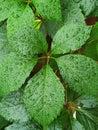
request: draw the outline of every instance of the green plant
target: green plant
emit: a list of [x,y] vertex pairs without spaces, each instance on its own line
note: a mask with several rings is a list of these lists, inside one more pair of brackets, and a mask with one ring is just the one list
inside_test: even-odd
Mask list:
[[[1,0],[0,3],[0,71],[0,122],[2,122],[2,126],[0,123],[0,129],[11,130],[79,130],[98,130],[98,119],[97,115],[98,107],[98,67],[97,63],[98,57],[98,25],[97,21],[96,24],[91,26],[87,26],[85,22],[85,17],[91,16],[96,17],[98,16],[98,9],[97,0],[53,0]],[[89,44],[94,43],[96,44]]]

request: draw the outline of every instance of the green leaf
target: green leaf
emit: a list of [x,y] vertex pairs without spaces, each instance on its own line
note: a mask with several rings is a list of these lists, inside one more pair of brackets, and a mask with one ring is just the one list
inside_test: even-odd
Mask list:
[[36,8],[37,12],[38,13],[45,19],[49,20],[53,20],[60,21],[62,20],[61,13],[61,11],[60,0],[51,0],[53,1],[49,0],[41,0],[43,1],[39,0],[32,0],[33,3]]
[[62,76],[64,81],[69,84],[69,87],[72,87],[76,92],[94,95],[98,92],[98,66],[95,61],[87,57],[80,55],[67,55],[56,59],[57,62]]
[[96,22],[96,23],[93,27],[90,35],[89,42],[96,41],[98,42],[98,22]]
[[63,25],[63,23],[54,21],[46,21],[42,24],[41,29],[41,30],[45,35],[49,34],[47,35],[51,36],[52,39],[56,33]]
[[7,29],[8,33],[7,31],[8,37],[8,38],[12,37],[13,34],[22,27],[31,27],[32,29],[33,26],[35,17],[32,10],[31,9],[28,5],[18,5],[16,11],[11,14],[7,22]]
[[26,56],[31,57],[35,54],[42,53],[46,53],[47,51],[47,45],[46,41],[44,37],[40,31],[33,28],[26,26],[28,27],[22,27],[13,34],[11,38],[10,36],[9,42],[11,43],[9,43],[11,47],[14,51],[18,52],[24,55],[28,55]]
[[56,118],[63,106],[64,102],[64,89],[58,78],[56,76],[53,71],[50,67],[51,66],[47,65],[45,67],[30,80],[24,93],[24,102],[28,111],[29,111],[32,117],[44,127],[42,128],[47,128],[48,125]]
[[97,61],[98,61],[98,48],[97,50],[98,46],[98,41],[94,40],[96,41],[92,41],[92,43],[90,43],[86,44],[83,50],[83,55],[84,55],[93,59]]
[[5,54],[9,53],[9,49],[10,51],[8,44],[7,37],[6,24],[7,23],[1,24],[0,29],[0,63],[2,59]]
[[98,0],[81,0],[80,2],[80,6],[82,9],[84,14],[87,16],[94,10],[96,6],[96,1]]
[[17,7],[18,3],[17,1],[13,0],[0,0],[0,21],[2,21],[8,18],[12,12],[14,12]]
[[[65,107],[62,113],[61,112],[62,126],[63,126],[62,130],[85,130],[82,124],[80,124],[77,120],[73,118],[73,114],[68,110],[65,109]],[[61,130],[61,129],[60,128],[60,130]]]
[[1,130],[4,126],[8,125],[8,121],[7,121],[2,117],[0,115],[0,128]]
[[35,127],[32,123],[26,122],[28,123],[23,123],[17,124],[19,123],[14,123],[11,125],[5,128],[5,130],[40,130],[40,129]]
[[97,1],[95,3],[95,7],[93,11],[90,15],[90,16],[97,17],[98,17],[98,0],[94,0]]
[[96,23],[93,27],[91,32],[90,37],[86,45],[85,46],[84,51],[83,49],[83,54],[94,59],[94,60],[98,61],[98,48],[97,50],[98,46],[98,23]]
[[13,122],[11,121],[25,122],[29,120],[30,118],[24,107],[23,101],[22,98],[22,93],[20,92],[14,92],[9,95],[3,98],[0,103],[0,115],[6,119],[7,120]]
[[72,51],[79,49],[84,43],[85,45],[85,43],[89,37],[91,29],[91,27],[87,27],[86,25],[82,24],[69,23],[69,24],[64,25],[56,34],[53,39],[52,48],[52,54],[62,54],[67,53],[71,51]]
[[58,117],[55,121],[54,119],[54,123],[53,121],[49,126],[47,130],[62,130],[62,123],[60,117]]
[[69,130],[85,130],[84,127],[76,120],[74,119],[71,121],[72,129]]
[[98,102],[94,97],[90,96],[84,96],[80,97],[77,101],[80,107],[88,108],[92,108],[96,107],[97,104],[98,106]]
[[29,75],[31,71],[35,65],[37,61],[35,60],[28,60],[25,58],[21,56],[17,55],[13,53],[11,53],[5,56],[4,57],[0,65],[0,96],[3,96],[10,93],[11,91],[15,91],[19,89],[25,81],[26,79]]
[[[79,9],[79,4],[76,3],[72,0],[66,0],[66,2],[65,0],[63,4],[62,2],[62,15],[64,24],[73,23],[75,23],[82,24],[80,23],[85,24],[84,17],[83,12],[82,14],[80,7]],[[64,3],[66,3],[65,5],[64,7]]]
[[[77,111],[76,116],[77,120],[84,126],[85,130],[97,130],[98,126],[98,124],[96,124],[96,121],[98,123],[98,118],[94,116],[90,113],[84,110],[83,111],[80,107],[80,110]],[[97,108],[97,110],[98,110],[98,109]]]
[[9,43],[10,47],[11,45],[12,50],[16,51],[24,55],[27,55],[32,57],[33,54],[38,53],[42,53],[47,52],[47,44],[45,39],[39,30],[37,30],[33,28],[34,24],[34,21],[35,17],[32,10],[31,9],[28,5],[24,6],[22,5],[18,5],[16,11],[10,15],[10,16],[7,23],[8,23],[7,26],[8,33],[7,31]]

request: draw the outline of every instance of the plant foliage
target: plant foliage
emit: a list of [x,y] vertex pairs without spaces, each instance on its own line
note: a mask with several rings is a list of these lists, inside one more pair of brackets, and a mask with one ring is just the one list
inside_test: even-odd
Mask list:
[[95,23],[95,25],[89,25],[84,21],[88,21],[88,17],[94,17],[97,21],[98,13],[98,4],[97,0],[0,0],[0,129],[11,130],[79,130],[98,130],[98,63],[97,65],[98,58],[98,22]]

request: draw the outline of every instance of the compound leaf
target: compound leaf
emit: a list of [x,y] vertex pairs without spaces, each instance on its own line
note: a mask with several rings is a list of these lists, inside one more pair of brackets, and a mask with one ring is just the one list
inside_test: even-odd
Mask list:
[[29,75],[31,71],[35,65],[37,61],[36,60],[30,61],[32,60],[27,60],[27,59],[21,56],[15,54],[15,53],[11,53],[9,54],[4,56],[1,63],[0,64],[0,96],[3,96],[10,93],[11,91],[15,91],[19,89],[25,81],[26,79]]
[[24,106],[22,98],[22,93],[20,92],[14,92],[9,95],[3,98],[0,103],[0,115],[6,119],[6,120],[11,121],[25,122],[29,120],[30,119],[29,116],[26,111],[24,107]]
[[45,128],[55,119],[60,112],[61,108],[63,107],[64,101],[64,90],[62,85],[59,80],[56,76],[53,71],[50,67],[51,66],[47,65],[45,67],[30,80],[24,93],[24,102],[26,106],[27,109],[33,118],[37,121]]
[[49,0],[32,0],[34,5],[35,5],[37,11],[44,19],[51,20],[61,21],[62,19],[61,15],[61,11],[60,0],[51,0],[53,1]]
[[95,96],[98,91],[98,66],[95,61],[87,57],[80,55],[66,55],[68,56],[63,56],[59,58],[56,59],[57,62],[60,70],[61,72],[61,74],[65,82],[69,84],[69,86],[73,88],[76,91],[80,93],[90,94]]
[[91,29],[91,27],[87,27],[86,25],[82,24],[69,23],[69,24],[64,25],[56,34],[53,39],[52,46],[52,54],[62,54],[67,53],[71,51],[77,50],[78,49],[84,44],[85,44],[86,41],[89,37]]

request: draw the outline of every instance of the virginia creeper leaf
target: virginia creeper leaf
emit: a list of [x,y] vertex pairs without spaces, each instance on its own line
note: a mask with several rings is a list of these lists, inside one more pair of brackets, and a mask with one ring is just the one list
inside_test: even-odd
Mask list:
[[62,19],[61,15],[61,11],[60,0],[51,0],[53,1],[49,0],[32,0],[32,1],[35,6],[37,11],[44,19],[51,20],[61,21]]
[[98,48],[97,50],[98,46],[98,41],[92,41],[92,43],[90,43],[86,44],[83,50],[83,55],[84,55],[93,59],[97,61],[98,61]]
[[98,17],[98,0],[96,0],[95,5],[95,7],[93,11],[90,15],[90,16],[94,17]]
[[49,126],[47,130],[62,130],[62,124],[60,116],[58,117],[57,118],[57,119],[52,122]]
[[98,44],[98,23],[96,23],[93,27],[91,32],[90,37],[86,45],[85,44],[85,48],[83,50],[83,54],[94,59],[94,60],[98,61],[98,48],[97,50],[98,46],[97,48]]
[[[62,15],[64,24],[71,23],[75,23],[82,24],[80,23],[85,24],[84,17],[83,12],[82,14],[80,7],[79,9],[79,4],[76,3],[72,0],[65,0],[67,1],[65,2],[66,1],[63,2],[62,3]],[[64,3],[66,3],[65,6]]]
[[43,53],[47,52],[47,45],[46,41],[44,37],[40,31],[30,27],[22,27],[14,33],[12,37],[10,37],[9,41],[12,48],[14,50],[17,52],[22,53],[20,54],[27,55],[28,57],[32,57],[33,54]]
[[69,24],[64,25],[56,34],[53,39],[52,48],[52,54],[62,54],[67,53],[71,51],[77,50],[78,49],[84,44],[85,44],[86,41],[89,37],[91,29],[91,27],[87,27],[86,25],[82,24],[69,23]]
[[98,0],[81,0],[80,2],[80,6],[82,9],[84,14],[87,16],[94,10],[96,6],[96,1]]
[[98,66],[95,61],[87,57],[80,55],[66,55],[68,56],[63,56],[59,58],[56,59],[57,62],[62,76],[65,82],[69,84],[69,86],[73,88],[76,91],[80,93],[90,94],[92,95],[94,94],[95,96],[98,91]]
[[29,6],[27,5],[28,6],[23,5],[19,5],[19,7],[18,5],[16,11],[11,14],[7,22],[7,30],[8,38],[12,37],[12,36],[15,32],[15,31],[19,30],[20,27],[21,29],[22,25],[24,27],[28,27],[28,26],[32,28],[34,23],[34,19],[35,19],[33,12]]
[[98,43],[98,21],[93,27],[90,35],[89,42],[93,41],[97,41]]
[[46,21],[42,24],[41,29],[41,30],[45,35],[46,37],[47,33],[52,39],[56,33],[63,25],[63,23],[54,21]]
[[[84,110],[83,110],[80,108],[79,112],[78,110],[76,116],[78,121],[84,126],[85,130],[97,130],[98,126],[98,124],[96,124],[96,121],[98,123],[98,118],[93,116],[92,114]],[[81,112],[81,110],[82,110],[82,111]]]
[[85,130],[83,126],[83,125],[80,124],[77,120],[73,119],[71,121],[71,129],[68,130]]
[[4,126],[8,125],[9,122],[4,119],[4,118],[0,116],[0,129],[4,128]]
[[0,103],[0,115],[6,119],[6,120],[11,121],[25,122],[29,120],[30,118],[24,107],[24,106],[22,98],[22,93],[20,92],[14,92],[9,95],[3,98]]
[[44,37],[40,31],[30,27],[23,27],[21,28],[15,32],[11,38],[9,39],[10,45],[12,49],[13,50],[22,54],[23,55],[25,55],[29,57],[32,57],[32,55],[40,53],[46,53],[47,51],[47,45],[46,41]]
[[61,108],[63,107],[64,101],[64,90],[62,85],[59,80],[56,76],[53,71],[50,67],[51,66],[47,65],[45,67],[30,80],[25,90],[24,95],[24,102],[28,111],[29,111],[32,117],[44,127],[42,128],[47,128],[47,127],[57,116],[60,112]]
[[14,11],[15,11],[15,9],[17,6],[17,1],[13,0],[0,0],[0,21],[2,21],[8,18],[10,14]]
[[0,64],[0,96],[3,96],[10,93],[11,91],[15,91],[19,89],[25,81],[26,79],[29,75],[31,71],[35,65],[37,61],[35,60],[28,60],[25,58],[21,56],[15,54],[15,53],[11,53],[5,56],[4,57],[2,60],[2,62]]
[[28,123],[14,123],[11,125],[5,128],[5,130],[41,130],[37,128],[31,123],[27,122]]
[[96,99],[94,97],[90,96],[84,96],[80,97],[77,101],[79,106],[81,107],[88,108],[92,108],[96,107],[97,104],[98,106],[98,103]]
[[7,34],[6,27],[6,23],[3,24],[3,22],[0,27],[0,63],[4,55],[10,52],[9,46],[8,45]]

